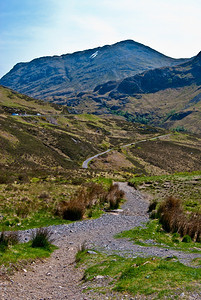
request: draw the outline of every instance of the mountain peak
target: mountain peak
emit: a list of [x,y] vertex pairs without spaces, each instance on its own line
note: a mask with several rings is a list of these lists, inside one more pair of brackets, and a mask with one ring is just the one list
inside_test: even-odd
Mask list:
[[77,52],[70,54],[66,54],[59,56],[45,57],[35,59],[28,63],[21,63],[16,65],[11,71],[1,78],[0,83],[19,92],[41,99],[46,99],[54,101],[54,98],[65,99],[67,95],[75,92],[92,91],[96,86],[109,81],[116,81],[121,80],[127,77],[136,75],[145,71],[166,66],[172,66],[181,63],[181,60],[170,58],[151,48],[135,41],[128,39],[115,44]]

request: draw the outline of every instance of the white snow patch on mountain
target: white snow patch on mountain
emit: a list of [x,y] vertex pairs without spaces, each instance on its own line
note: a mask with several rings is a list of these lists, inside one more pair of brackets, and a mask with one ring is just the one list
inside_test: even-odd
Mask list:
[[91,55],[90,58],[94,59],[98,54],[99,51],[97,51]]

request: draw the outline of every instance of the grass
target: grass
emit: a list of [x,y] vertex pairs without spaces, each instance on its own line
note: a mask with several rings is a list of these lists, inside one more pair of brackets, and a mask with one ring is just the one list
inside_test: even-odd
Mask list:
[[[111,188],[112,181],[109,177],[105,178],[101,175],[96,176],[96,172],[90,175],[90,170],[84,173],[85,177],[78,173],[76,177],[72,176],[73,171],[69,177],[61,176],[46,176],[27,178],[22,178],[14,183],[6,184],[0,184],[0,231],[6,231],[23,230],[32,228],[43,227],[52,225],[67,224],[72,221],[83,218],[98,218],[103,212],[104,208],[109,209],[109,196],[113,199]],[[62,210],[69,205],[74,206],[76,202],[79,207],[81,202],[83,207],[82,214],[77,218],[73,218],[63,215]]]
[[101,177],[94,178],[93,180],[95,183],[102,184],[102,186],[106,189],[108,189],[112,184],[112,179],[110,178],[108,178],[100,176]]
[[38,227],[68,223],[70,222],[60,218],[54,214],[55,208],[58,204],[60,202],[64,200],[69,200],[78,187],[66,182],[65,178],[47,177],[43,180],[42,178],[34,178],[29,182],[25,183],[5,184],[0,184],[0,213],[1,217],[0,230],[20,230]]
[[49,229],[47,228],[37,228],[35,232],[32,234],[31,245],[32,248],[38,248],[51,249],[51,233]]
[[171,195],[182,200],[182,204],[185,211],[198,213],[201,212],[200,186],[201,178],[201,171],[196,171],[192,172],[187,172],[177,173],[170,175],[165,175],[149,176],[133,177],[129,182],[139,189],[147,192],[153,195],[153,198],[159,203]]
[[11,246],[4,252],[0,252],[0,266],[5,266],[3,267],[7,269],[7,271],[12,271],[12,269],[16,269],[20,268],[25,264],[39,258],[45,258],[50,256],[50,255],[57,247],[53,245],[49,245],[49,247],[43,248],[40,247],[34,248],[31,245],[31,241],[27,243],[22,243]]
[[20,268],[20,269],[26,264],[36,259],[40,258],[49,257],[50,255],[57,247],[52,244],[51,233],[49,229],[45,228],[37,228],[32,234],[31,240],[27,243],[19,243],[18,232],[2,232],[0,236],[0,273],[1,275]]
[[3,230],[7,231],[10,230],[14,231],[17,230],[22,230],[40,227],[55,225],[65,224],[69,224],[70,222],[69,220],[65,220],[44,211],[45,212],[38,212],[31,214],[27,217],[23,219],[24,218],[17,218],[11,215],[4,217],[0,224],[0,231]]
[[183,292],[187,292],[190,290],[199,291],[199,284],[201,277],[201,269],[196,269],[184,265],[177,261],[177,259],[165,259],[152,257],[146,258],[141,258],[139,257],[134,259],[121,257],[114,255],[110,256],[100,253],[91,255],[86,250],[82,251],[79,251],[77,255],[78,266],[83,265],[85,266],[85,271],[84,280],[89,281],[93,289],[93,283],[96,276],[101,275],[106,279],[110,278],[110,284],[106,287],[103,282],[101,289],[103,293],[107,289],[122,292],[126,292],[132,295],[146,295],[144,296],[152,295],[154,299],[158,299],[164,296],[170,296],[172,295],[177,296]]
[[179,234],[175,234],[167,233],[162,229],[162,225],[161,224],[160,225],[158,220],[150,220],[144,227],[140,226],[127,231],[125,231],[116,235],[116,238],[127,238],[131,240],[136,244],[143,246],[160,247],[166,247],[181,251],[194,252],[201,252],[201,244],[199,243],[192,242],[192,241],[188,243],[182,242],[182,238],[180,238]]

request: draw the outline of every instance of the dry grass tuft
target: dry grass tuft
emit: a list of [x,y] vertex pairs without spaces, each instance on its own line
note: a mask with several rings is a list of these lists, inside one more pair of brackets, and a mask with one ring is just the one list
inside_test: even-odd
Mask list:
[[50,229],[46,228],[37,228],[35,232],[32,233],[31,246],[33,248],[43,248],[48,249],[50,245],[51,241],[52,243],[51,237],[51,233]]
[[200,242],[201,238],[201,216],[199,213],[188,215],[184,213],[182,206],[181,200],[171,196],[172,197],[169,197],[161,203],[158,209],[158,213],[159,219],[165,231],[174,233],[178,232],[180,235],[182,237],[187,235],[191,237],[191,239],[197,242]]
[[113,184],[115,185],[111,185],[109,191],[107,195],[107,199],[109,203],[109,208],[112,209],[117,209],[119,206],[120,202],[123,198],[124,197],[124,193],[121,189],[120,191],[119,188],[118,184]]
[[70,201],[63,201],[59,203],[56,210],[56,214],[67,220],[75,221],[83,218],[86,210],[96,206],[99,207],[103,205],[109,206],[109,209],[114,209],[119,207],[120,200],[124,197],[124,192],[120,190],[118,184],[111,185],[107,192],[102,185],[92,182],[91,182],[82,186],[72,197]]

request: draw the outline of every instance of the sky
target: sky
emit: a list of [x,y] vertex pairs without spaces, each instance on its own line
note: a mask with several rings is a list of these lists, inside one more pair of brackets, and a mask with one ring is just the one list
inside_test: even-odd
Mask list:
[[115,43],[122,40],[131,39],[144,44],[164,54],[175,58],[186,57],[191,57],[197,54],[201,49],[201,0],[195,0],[93,0],[0,0],[0,77],[9,71],[16,63],[29,61],[37,57],[46,56],[59,55]]

